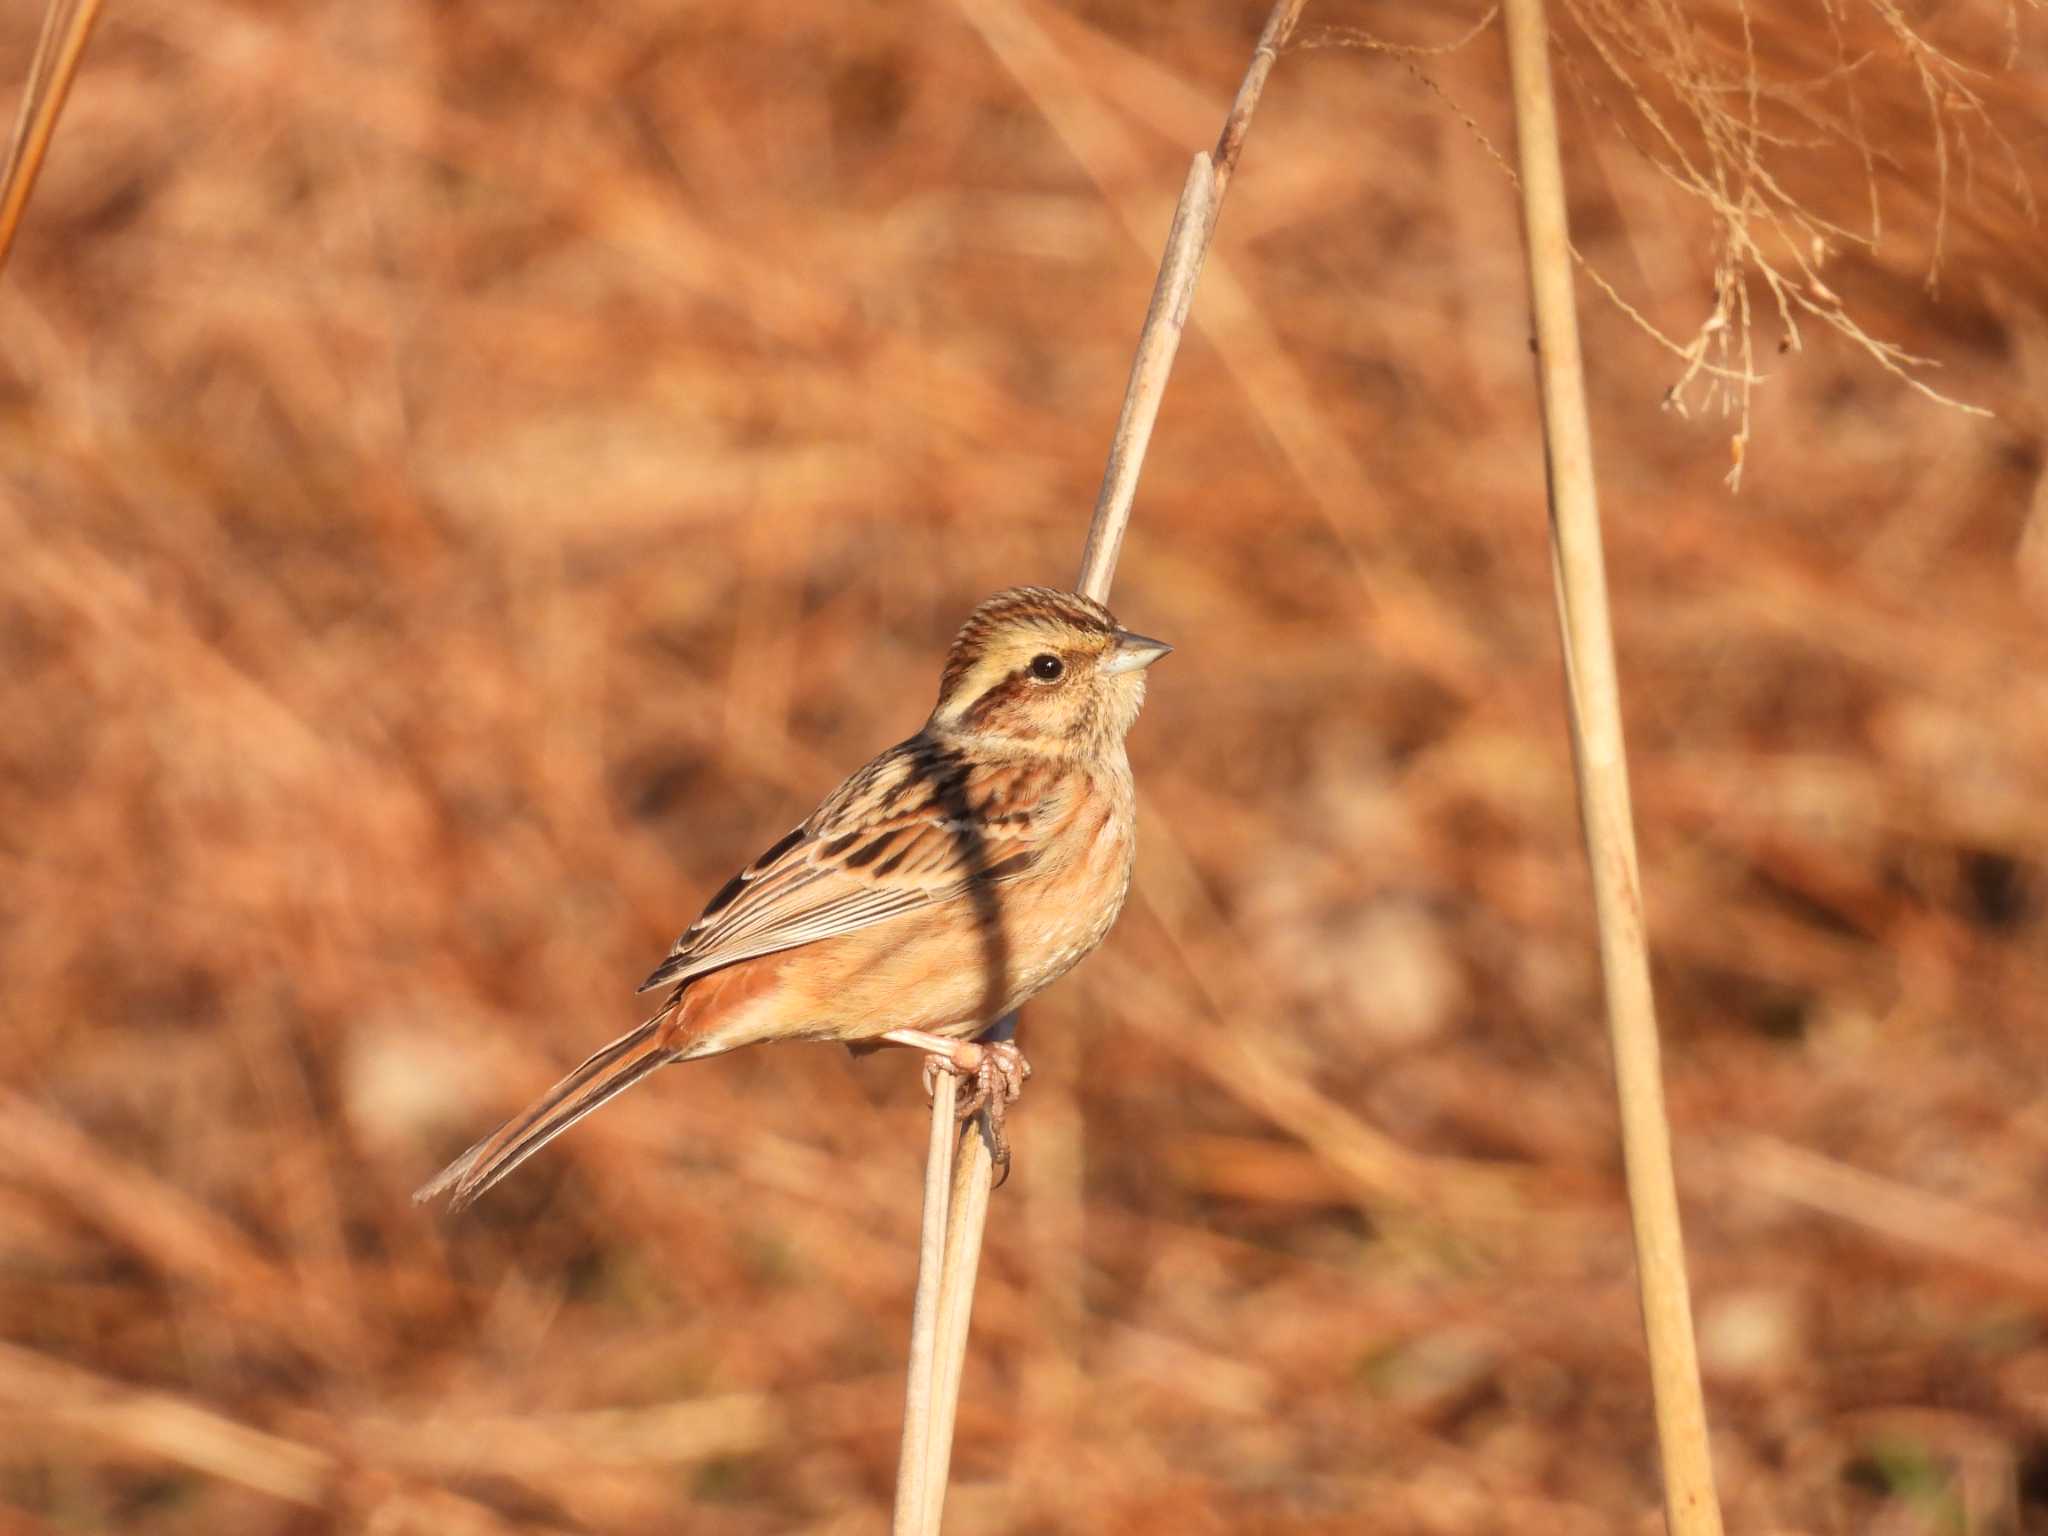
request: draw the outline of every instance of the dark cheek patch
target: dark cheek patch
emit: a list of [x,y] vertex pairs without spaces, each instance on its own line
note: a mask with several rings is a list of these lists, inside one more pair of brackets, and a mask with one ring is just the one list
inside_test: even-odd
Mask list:
[[966,716],[966,723],[972,727],[985,727],[1019,705],[1031,686],[1021,673],[1013,673],[986,691],[969,709]]

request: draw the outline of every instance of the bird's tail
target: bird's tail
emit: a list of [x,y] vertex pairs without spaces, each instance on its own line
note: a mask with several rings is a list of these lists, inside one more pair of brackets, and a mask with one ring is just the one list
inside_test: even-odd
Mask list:
[[590,1057],[533,1104],[470,1148],[412,1196],[418,1204],[446,1195],[452,1210],[464,1208],[557,1136],[656,1069],[692,1054],[687,1043],[677,1041],[672,1028],[674,1008],[667,1008]]

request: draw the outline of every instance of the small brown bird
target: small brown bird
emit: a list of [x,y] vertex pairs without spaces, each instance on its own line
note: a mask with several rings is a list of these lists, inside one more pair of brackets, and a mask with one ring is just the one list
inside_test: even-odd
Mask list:
[[804,821],[725,885],[639,990],[671,989],[658,1013],[584,1062],[538,1101],[466,1152],[414,1196],[466,1206],[561,1132],[658,1067],[774,1040],[829,1040],[867,1049],[891,1042],[928,1052],[927,1085],[939,1070],[976,1080],[961,1114],[987,1106],[995,1123],[1030,1071],[1013,1044],[976,1045],[971,1038],[1059,978],[1101,943],[1122,909],[1133,868],[1135,801],[1124,739],[1142,707],[1145,670],[1172,647],[1123,630],[1103,605],[1073,593],[1019,586],[986,599],[963,625],[948,654],[936,707],[922,730],[851,775]]

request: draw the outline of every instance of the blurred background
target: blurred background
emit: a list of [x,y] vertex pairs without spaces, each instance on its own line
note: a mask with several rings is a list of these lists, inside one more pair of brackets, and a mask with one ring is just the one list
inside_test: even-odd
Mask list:
[[[0,297],[0,1526],[31,1532],[882,1532],[894,1476],[926,1120],[913,1062],[797,1046],[690,1066],[635,1089],[458,1220],[410,1206],[414,1186],[639,1013],[631,989],[720,882],[928,709],[952,628],[991,589],[1071,580],[1171,205],[1191,151],[1213,140],[1264,10],[1246,3],[540,4],[120,0],[101,20]],[[1349,30],[1437,50],[1482,22],[1477,5],[1315,3],[1254,124],[1155,441],[1113,604],[1126,623],[1177,642],[1131,743],[1145,805],[1135,897],[1106,949],[1028,1011],[1015,1174],[995,1198],[947,1513],[960,1531],[1643,1532],[1659,1529],[1654,1445],[1553,621],[1503,65],[1491,28],[1456,52],[1391,56]],[[1779,233],[1869,332],[1937,363],[1916,376],[1991,416],[1936,405],[1810,316],[1793,351],[1767,288],[1752,284],[1756,389],[1739,496],[1723,485],[1740,430],[1666,349],[1588,281],[1580,286],[1670,1096],[1721,1490],[1737,1532],[2048,1531],[2048,635],[2048,267],[2025,176],[2043,164],[2048,31],[2033,8],[1846,3],[1749,15],[1767,105],[1800,104],[1763,144],[1788,196],[1876,245]],[[1683,346],[1716,310],[1716,217],[1651,161],[1673,154],[1613,81],[1593,5],[1558,19],[1578,241],[1602,280]],[[41,7],[0,13],[0,81],[24,78]],[[1734,58],[1742,13],[1700,4],[1705,58]]]

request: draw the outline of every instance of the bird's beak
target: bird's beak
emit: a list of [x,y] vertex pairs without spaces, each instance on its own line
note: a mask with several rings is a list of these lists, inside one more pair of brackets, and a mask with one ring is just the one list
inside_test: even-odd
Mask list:
[[1105,675],[1116,675],[1140,670],[1146,668],[1172,651],[1173,647],[1165,642],[1129,632],[1119,631],[1112,646],[1105,655],[1100,665],[1100,671]]

